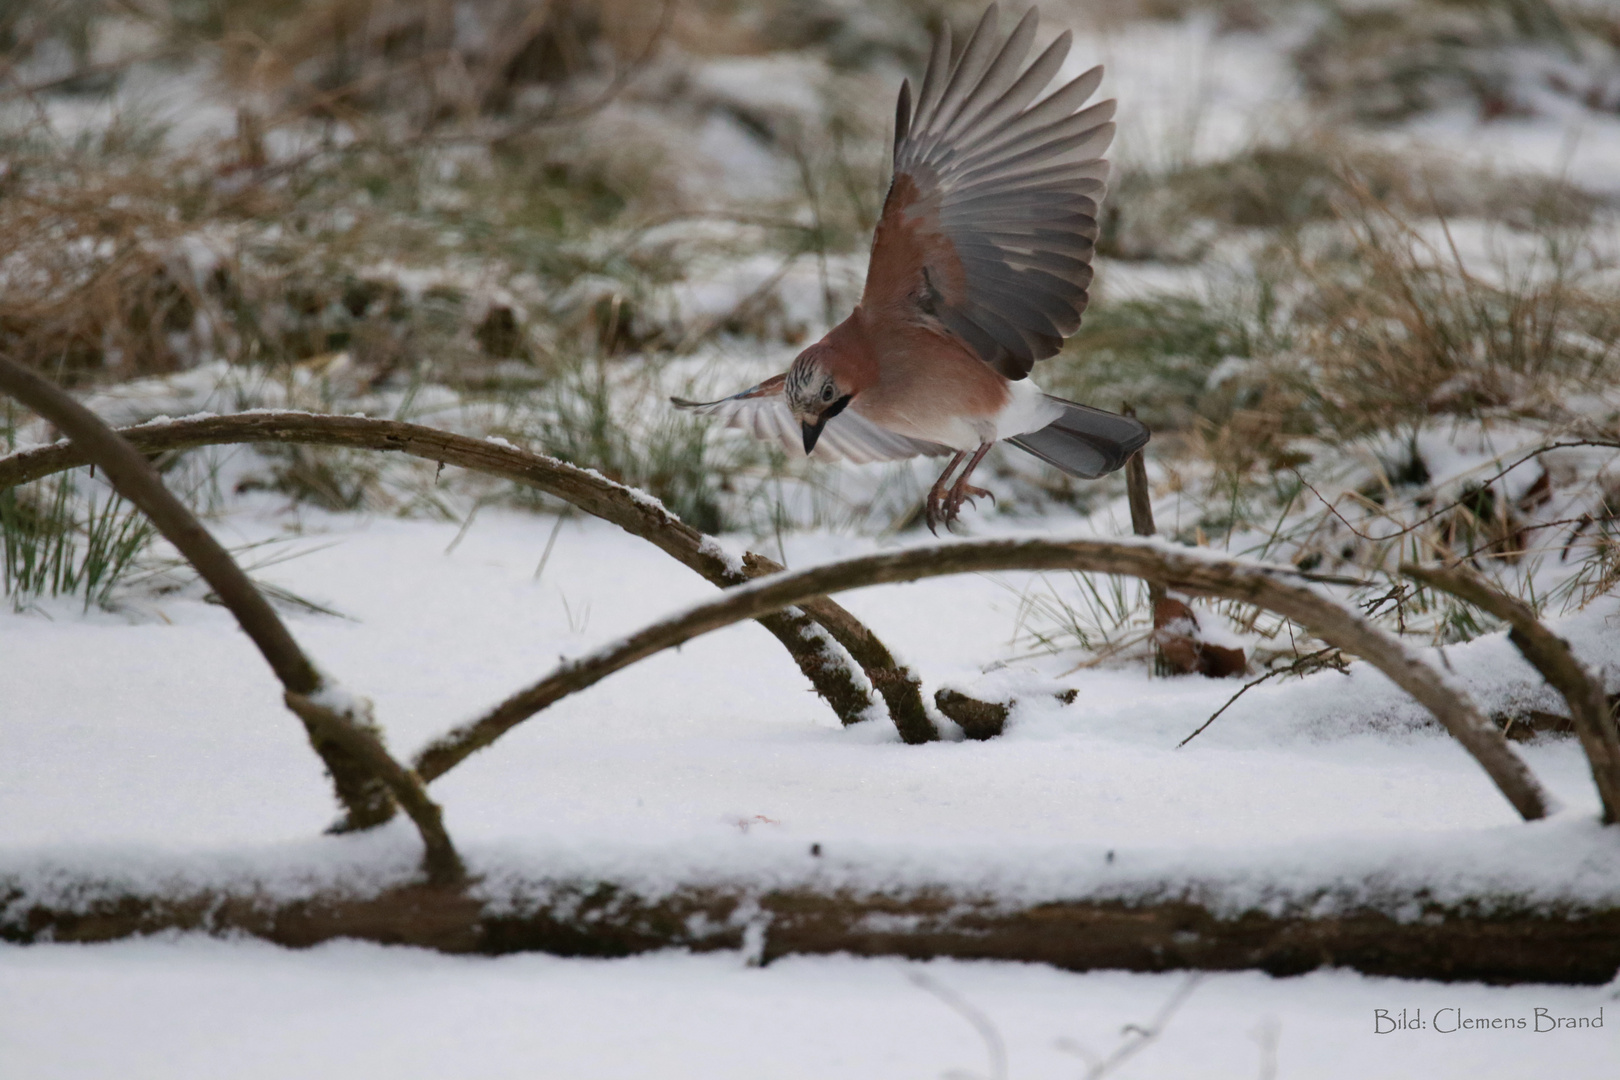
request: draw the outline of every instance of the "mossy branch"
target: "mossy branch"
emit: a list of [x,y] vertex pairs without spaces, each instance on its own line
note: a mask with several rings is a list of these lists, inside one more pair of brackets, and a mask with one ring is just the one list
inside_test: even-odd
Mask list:
[[[118,493],[142,511],[209,585],[257,647],[286,691],[287,704],[305,722],[312,744],[328,768],[352,826],[362,827],[386,820],[393,812],[392,794],[399,790],[389,773],[404,771],[383,747],[377,735],[359,719],[324,709],[301,710],[296,702],[306,702],[322,689],[324,680],[267,601],[233,559],[181,501],[172,494],[139,451],[66,393],[39,375],[0,356],[0,389],[49,421],[67,436],[80,462],[98,465]],[[430,875],[440,873],[454,853],[440,827],[437,834],[422,828]]]
[[1527,604],[1505,593],[1465,567],[1428,567],[1403,563],[1401,573],[1431,587],[1450,594],[1509,623],[1509,639],[1548,682],[1563,695],[1570,709],[1576,734],[1587,757],[1602,804],[1603,821],[1608,825],[1620,820],[1620,739],[1601,680],[1575,656],[1568,642],[1541,623]]
[[774,576],[730,589],[719,598],[662,621],[580,659],[565,663],[542,681],[504,701],[488,715],[433,742],[417,757],[417,770],[426,780],[438,776],[518,723],[552,703],[646,657],[732,623],[832,592],[967,572],[1061,570],[1122,574],[1165,583],[1169,587],[1249,603],[1291,618],[1324,641],[1370,662],[1425,706],[1471,754],[1525,819],[1537,819],[1549,812],[1550,798],[1501,734],[1470,701],[1400,641],[1339,604],[1308,588],[1298,570],[1220,557],[1151,540],[1069,540],[1021,539],[965,542],[884,553]]
[[[560,499],[648,541],[720,588],[732,586],[784,569],[770,559],[750,553],[737,565],[703,534],[640,493],[589,471],[505,444],[396,421],[290,412],[256,412],[226,416],[193,418],[121,429],[119,434],[144,455],[215,445],[269,443],[318,445],[396,452],[518,482]],[[764,613],[758,621],[786,647],[798,666],[846,725],[865,719],[871,700],[837,652],[826,647],[819,630],[823,630],[860,666],[885,703],[903,739],[912,744],[938,738],[922,701],[919,679],[895,659],[879,638],[848,611],[826,598],[812,598],[797,606],[799,610]],[[0,490],[89,463],[90,457],[69,442],[0,457]]]

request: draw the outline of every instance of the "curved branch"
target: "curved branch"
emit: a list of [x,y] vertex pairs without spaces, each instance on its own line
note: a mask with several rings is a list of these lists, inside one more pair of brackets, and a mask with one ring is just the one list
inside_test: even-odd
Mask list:
[[79,463],[100,465],[115,489],[148,516],[161,533],[186,557],[234,615],[287,690],[306,695],[315,691],[322,680],[276,613],[226,551],[162,482],[154,470],[131,446],[90,411],[42,377],[5,358],[0,358],[0,388],[63,431]]
[[[150,454],[223,444],[280,443],[320,445],[397,452],[519,482],[556,497],[648,541],[717,586],[729,587],[784,569],[770,559],[750,553],[738,564],[702,533],[673,516],[655,500],[593,472],[496,441],[477,439],[398,421],[289,412],[256,412],[227,416],[194,418],[125,428],[118,433],[142,453]],[[799,603],[798,610],[764,614],[758,620],[786,647],[799,667],[847,726],[865,718],[872,699],[853,677],[843,657],[822,639],[823,630],[859,665],[883,699],[904,741],[913,744],[938,737],[924,707],[918,679],[894,658],[876,635],[843,607],[823,597]],[[89,463],[89,456],[69,442],[0,457],[0,490]]]
[[416,768],[429,781],[536,712],[634,662],[726,625],[825,593],[967,572],[1030,570],[1071,570],[1120,574],[1164,582],[1169,587],[1250,603],[1290,618],[1327,642],[1368,661],[1424,705],[1478,762],[1525,819],[1542,818],[1549,810],[1549,797],[1503,737],[1468,700],[1400,641],[1343,607],[1304,586],[1295,570],[1235,560],[1149,540],[1069,540],[1024,539],[965,542],[885,553],[774,576],[730,589],[717,599],[660,622],[592,654],[562,665],[544,680],[506,700],[487,716],[435,740],[418,755]]
[[356,723],[355,707],[339,712],[304,695],[286,691],[283,698],[290,710],[303,719],[312,733],[336,743],[352,756],[366,765],[386,785],[417,827],[424,843],[424,863],[430,883],[451,884],[465,877],[464,867],[443,825],[441,809],[429,797],[419,776],[396,761],[370,731],[369,716],[364,714]]
[[[325,681],[272,608],[224,548],[165,486],[151,465],[132,446],[76,400],[39,375],[4,357],[0,357],[0,391],[6,392],[56,426],[71,440],[71,447],[83,460],[100,466],[117,492],[142,511],[210,586],[262,654],[290,698],[306,699],[320,691]],[[369,723],[350,714],[315,723],[301,713],[314,747],[329,769],[352,828],[384,822],[393,812],[389,780],[375,767],[378,760],[392,761]],[[424,841],[431,855],[435,842],[424,832]]]
[[1510,624],[1509,639],[1550,684],[1563,695],[1571,711],[1575,730],[1588,759],[1602,805],[1605,825],[1620,821],[1620,739],[1601,680],[1575,656],[1568,643],[1541,623],[1527,604],[1505,593],[1464,567],[1426,567],[1403,563],[1400,573],[1480,608]]

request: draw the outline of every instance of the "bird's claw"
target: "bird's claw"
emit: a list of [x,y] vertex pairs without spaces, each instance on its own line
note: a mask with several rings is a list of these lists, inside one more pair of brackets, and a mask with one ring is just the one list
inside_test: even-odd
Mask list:
[[990,448],[990,444],[982,444],[969,460],[956,480],[947,489],[946,482],[968,453],[964,450],[957,454],[929,490],[925,503],[926,522],[931,533],[938,536],[938,526],[943,522],[948,532],[958,519],[964,502],[972,502],[982,496],[989,496],[994,503],[996,497],[988,490],[967,484],[967,480],[974,468]]
[[926,522],[931,534],[938,536],[938,526],[943,525],[949,533],[959,517],[963,504],[973,504],[978,497],[989,497],[992,503],[996,502],[994,494],[986,489],[958,482],[951,487],[948,492],[930,491],[926,504]]
[[995,496],[989,490],[959,482],[951,488],[944,501],[944,518],[947,528],[958,519],[963,504],[972,504],[980,497],[989,497],[994,504]]
[[980,497],[989,497],[994,504],[995,496],[988,490],[974,486],[958,483],[951,490],[946,500],[946,509],[948,516],[954,519],[958,514],[963,503],[972,504]]
[[[925,505],[925,522],[931,534],[937,537],[938,533],[937,528],[944,516],[942,508],[943,494],[937,488],[930,491],[927,497]],[[947,517],[944,521],[948,531],[950,522]]]

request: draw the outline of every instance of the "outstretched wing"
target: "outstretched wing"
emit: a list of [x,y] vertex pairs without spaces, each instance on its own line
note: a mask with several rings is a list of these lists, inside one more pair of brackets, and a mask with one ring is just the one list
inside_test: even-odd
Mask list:
[[1064,32],[1027,67],[1022,66],[1035,37],[1037,16],[1033,8],[998,48],[995,5],[990,6],[953,66],[948,28],[938,37],[913,111],[909,81],[902,85],[897,110],[892,182],[875,238],[863,305],[909,318],[935,321],[1011,380],[1026,377],[1035,360],[1053,355],[1079,326],[1088,298],[1099,205],[1105,193],[1109,164],[1101,157],[1114,135],[1112,99],[1080,110],[1102,80],[1097,66],[1032,105],[1059,70],[1069,50],[1070,34]]
[[[794,455],[802,453],[803,434],[782,393],[785,376],[779,375],[738,394],[714,402],[702,403],[672,397],[672,403],[683,410],[714,417],[727,427],[745,430],[766,442],[777,442]],[[955,453],[947,447],[889,432],[848,409],[828,420],[811,456],[818,460],[860,463],[899,460],[921,455],[938,456]]]

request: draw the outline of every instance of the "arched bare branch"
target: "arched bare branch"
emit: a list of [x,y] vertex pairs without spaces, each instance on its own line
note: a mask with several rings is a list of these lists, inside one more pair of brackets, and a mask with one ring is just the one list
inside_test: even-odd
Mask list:
[[964,542],[884,553],[774,576],[731,589],[717,599],[660,622],[589,655],[564,664],[540,682],[507,699],[487,715],[434,741],[419,754],[415,766],[424,779],[432,780],[537,711],[641,659],[721,627],[816,596],[856,588],[968,572],[1028,570],[1066,570],[1120,574],[1164,582],[1168,587],[1246,602],[1286,616],[1325,641],[1368,661],[1423,704],[1478,762],[1525,819],[1541,818],[1549,811],[1550,799],[1498,730],[1471,703],[1403,643],[1346,608],[1307,587],[1294,569],[1238,560],[1149,540],[1074,540],[1017,539]]
[[[419,776],[396,761],[372,732],[370,723],[357,723],[353,709],[340,711],[309,697],[289,691],[283,693],[286,705],[306,723],[312,734],[336,744],[352,757],[360,761],[385,783],[417,827],[424,841],[424,863],[430,881],[439,884],[457,883],[465,877],[465,870],[442,822],[442,811],[429,797]],[[369,721],[369,707],[361,706],[366,714],[361,719]]]
[[[398,421],[289,412],[256,412],[226,416],[192,418],[120,429],[120,434],[142,453],[151,454],[214,445],[253,443],[289,443],[391,451],[516,481],[563,500],[648,541],[717,586],[728,587],[783,570],[779,564],[751,552],[738,562],[726,556],[714,542],[639,492],[583,469],[500,442],[474,438]],[[823,597],[805,600],[797,609],[763,614],[758,621],[786,647],[799,667],[847,726],[865,718],[872,701],[838,650],[827,647],[826,635],[856,662],[884,701],[903,739],[912,744],[938,738],[923,704],[918,678],[895,659],[873,632],[841,606]],[[90,462],[82,451],[68,442],[0,457],[0,490]]]
[[1603,808],[1603,821],[1608,825],[1620,820],[1620,739],[1601,680],[1575,656],[1568,643],[1541,623],[1527,604],[1505,593],[1464,567],[1427,567],[1403,563],[1400,573],[1468,602],[1511,624],[1509,639],[1550,684],[1564,696],[1570,708],[1575,729],[1590,765]]
[[262,654],[285,689],[288,706],[305,722],[313,745],[325,761],[355,826],[376,824],[392,814],[391,796],[407,809],[422,833],[430,876],[443,881],[460,876],[460,862],[418,777],[391,759],[368,718],[315,701],[327,684],[271,607],[224,548],[166,486],[138,451],[81,404],[44,378],[6,358],[0,356],[0,388],[62,430],[85,460],[100,466],[117,492],[141,510],[212,588]]

